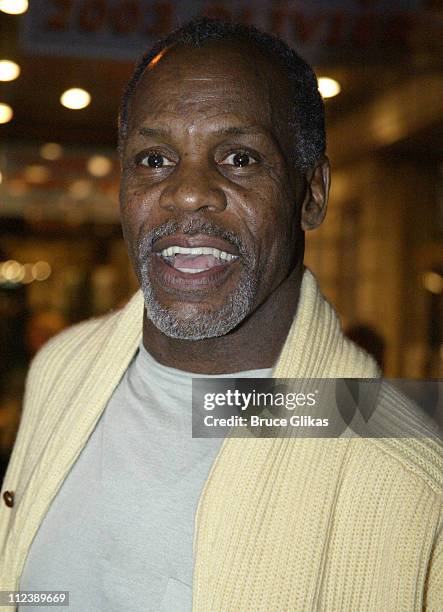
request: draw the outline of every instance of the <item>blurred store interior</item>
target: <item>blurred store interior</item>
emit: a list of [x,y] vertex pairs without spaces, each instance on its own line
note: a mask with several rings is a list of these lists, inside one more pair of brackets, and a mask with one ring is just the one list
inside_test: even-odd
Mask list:
[[307,235],[307,263],[318,277],[323,291],[336,307],[350,336],[377,356],[387,377],[427,379],[443,377],[443,71],[443,1],[409,1],[345,0],[302,2],[194,2],[135,0],[72,0],[64,1],[0,0],[0,453],[7,457],[18,425],[25,375],[30,359],[47,339],[68,325],[122,305],[137,288],[122,239],[118,211],[119,164],[116,149],[116,121],[120,95],[141,52],[176,25],[199,14],[246,21],[281,35],[314,65],[318,76],[334,80],[321,82],[327,111],[328,149],[333,171],[329,211],[323,227]]

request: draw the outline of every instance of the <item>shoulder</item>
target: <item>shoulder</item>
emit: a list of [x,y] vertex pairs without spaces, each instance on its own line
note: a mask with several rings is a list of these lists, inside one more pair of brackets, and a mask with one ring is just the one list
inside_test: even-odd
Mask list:
[[420,407],[391,385],[383,385],[384,390],[370,421],[372,425],[370,439],[360,439],[359,448],[363,454],[368,450],[368,442],[380,458],[381,464],[385,466],[385,470],[396,474],[411,485],[420,483],[437,497],[439,503],[443,505],[443,444],[441,428]]
[[28,378],[33,379],[37,378],[44,372],[50,372],[55,375],[73,356],[81,357],[82,351],[89,351],[91,347],[97,344],[105,329],[111,325],[116,313],[112,312],[105,315],[91,318],[73,325],[64,330],[49,340],[38,352],[33,359],[30,365]]
[[123,307],[100,316],[91,318],[71,326],[49,340],[36,355],[31,362],[27,377],[26,394],[28,396],[37,385],[39,396],[47,394],[53,385],[65,377],[67,371],[76,371],[80,378],[87,371],[109,341],[119,328],[121,337],[136,336],[142,328],[143,304],[143,298],[139,290]]
[[386,464],[394,465],[398,465],[403,475],[405,480],[420,482],[430,491],[432,491],[441,504],[443,504],[443,447],[442,442],[434,438],[418,437],[411,437],[409,438],[389,438],[375,439],[374,444],[383,456]]

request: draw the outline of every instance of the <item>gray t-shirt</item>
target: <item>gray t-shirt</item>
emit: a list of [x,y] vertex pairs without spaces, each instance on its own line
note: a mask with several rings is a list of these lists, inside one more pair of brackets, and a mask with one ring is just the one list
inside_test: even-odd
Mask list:
[[[69,590],[70,607],[51,607],[52,611],[89,612],[119,612],[125,608],[133,611],[190,612],[192,605],[192,593],[194,517],[201,491],[223,439],[192,439],[191,386],[193,377],[202,376],[163,366],[153,359],[142,344],[109,401],[94,430],[51,505],[30,548],[20,582],[20,590]],[[213,377],[269,377],[272,369],[261,369]],[[35,610],[28,606],[22,610]]]

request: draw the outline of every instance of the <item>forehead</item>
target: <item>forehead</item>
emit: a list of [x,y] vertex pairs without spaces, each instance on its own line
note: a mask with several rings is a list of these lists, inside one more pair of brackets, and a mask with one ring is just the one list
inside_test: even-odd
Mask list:
[[136,127],[153,117],[157,118],[166,117],[173,121],[175,116],[178,120],[197,123],[207,120],[222,113],[235,114],[261,123],[269,129],[275,128],[275,119],[277,112],[281,110],[281,104],[277,104],[273,92],[277,87],[281,93],[283,88],[288,87],[287,79],[283,73],[255,44],[233,41],[209,42],[198,48],[181,45],[167,49],[156,57],[145,70],[137,86],[133,101],[131,115],[131,127]]

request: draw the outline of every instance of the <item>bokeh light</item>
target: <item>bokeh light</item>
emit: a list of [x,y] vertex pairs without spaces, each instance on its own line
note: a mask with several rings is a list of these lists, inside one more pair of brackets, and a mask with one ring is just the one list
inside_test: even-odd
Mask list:
[[43,281],[50,277],[52,271],[51,267],[49,263],[45,261],[39,261],[34,264],[32,268],[32,272],[34,279],[38,281]]
[[13,111],[12,107],[5,103],[0,103],[0,124],[4,124],[10,122],[13,117]]
[[67,108],[74,110],[78,110],[82,109],[86,107],[90,104],[91,100],[90,94],[86,90],[79,88],[72,88],[67,90],[61,95],[60,100],[61,104]]
[[330,98],[335,96],[339,94],[341,90],[341,87],[338,81],[329,77],[319,77],[318,82],[318,88],[323,98]]
[[439,294],[443,292],[443,277],[439,274],[432,271],[427,271],[423,276],[423,286],[430,292],[435,294]]
[[87,167],[88,171],[92,176],[99,177],[103,177],[107,175],[111,172],[112,168],[112,163],[110,159],[104,156],[99,155],[95,155],[90,157],[87,163]]
[[30,183],[36,184],[40,184],[44,183],[48,181],[51,175],[50,169],[45,166],[35,164],[37,165],[31,165],[26,167],[23,174],[26,181]]
[[45,143],[40,149],[40,154],[42,158],[46,160],[51,161],[57,160],[61,158],[63,154],[63,149],[61,145],[56,143]]
[[0,0],[0,11],[9,14],[14,15],[18,15],[22,14],[26,12],[28,8],[28,0]]
[[15,80],[20,74],[20,66],[16,63],[10,60],[0,60],[0,81],[6,82]]

